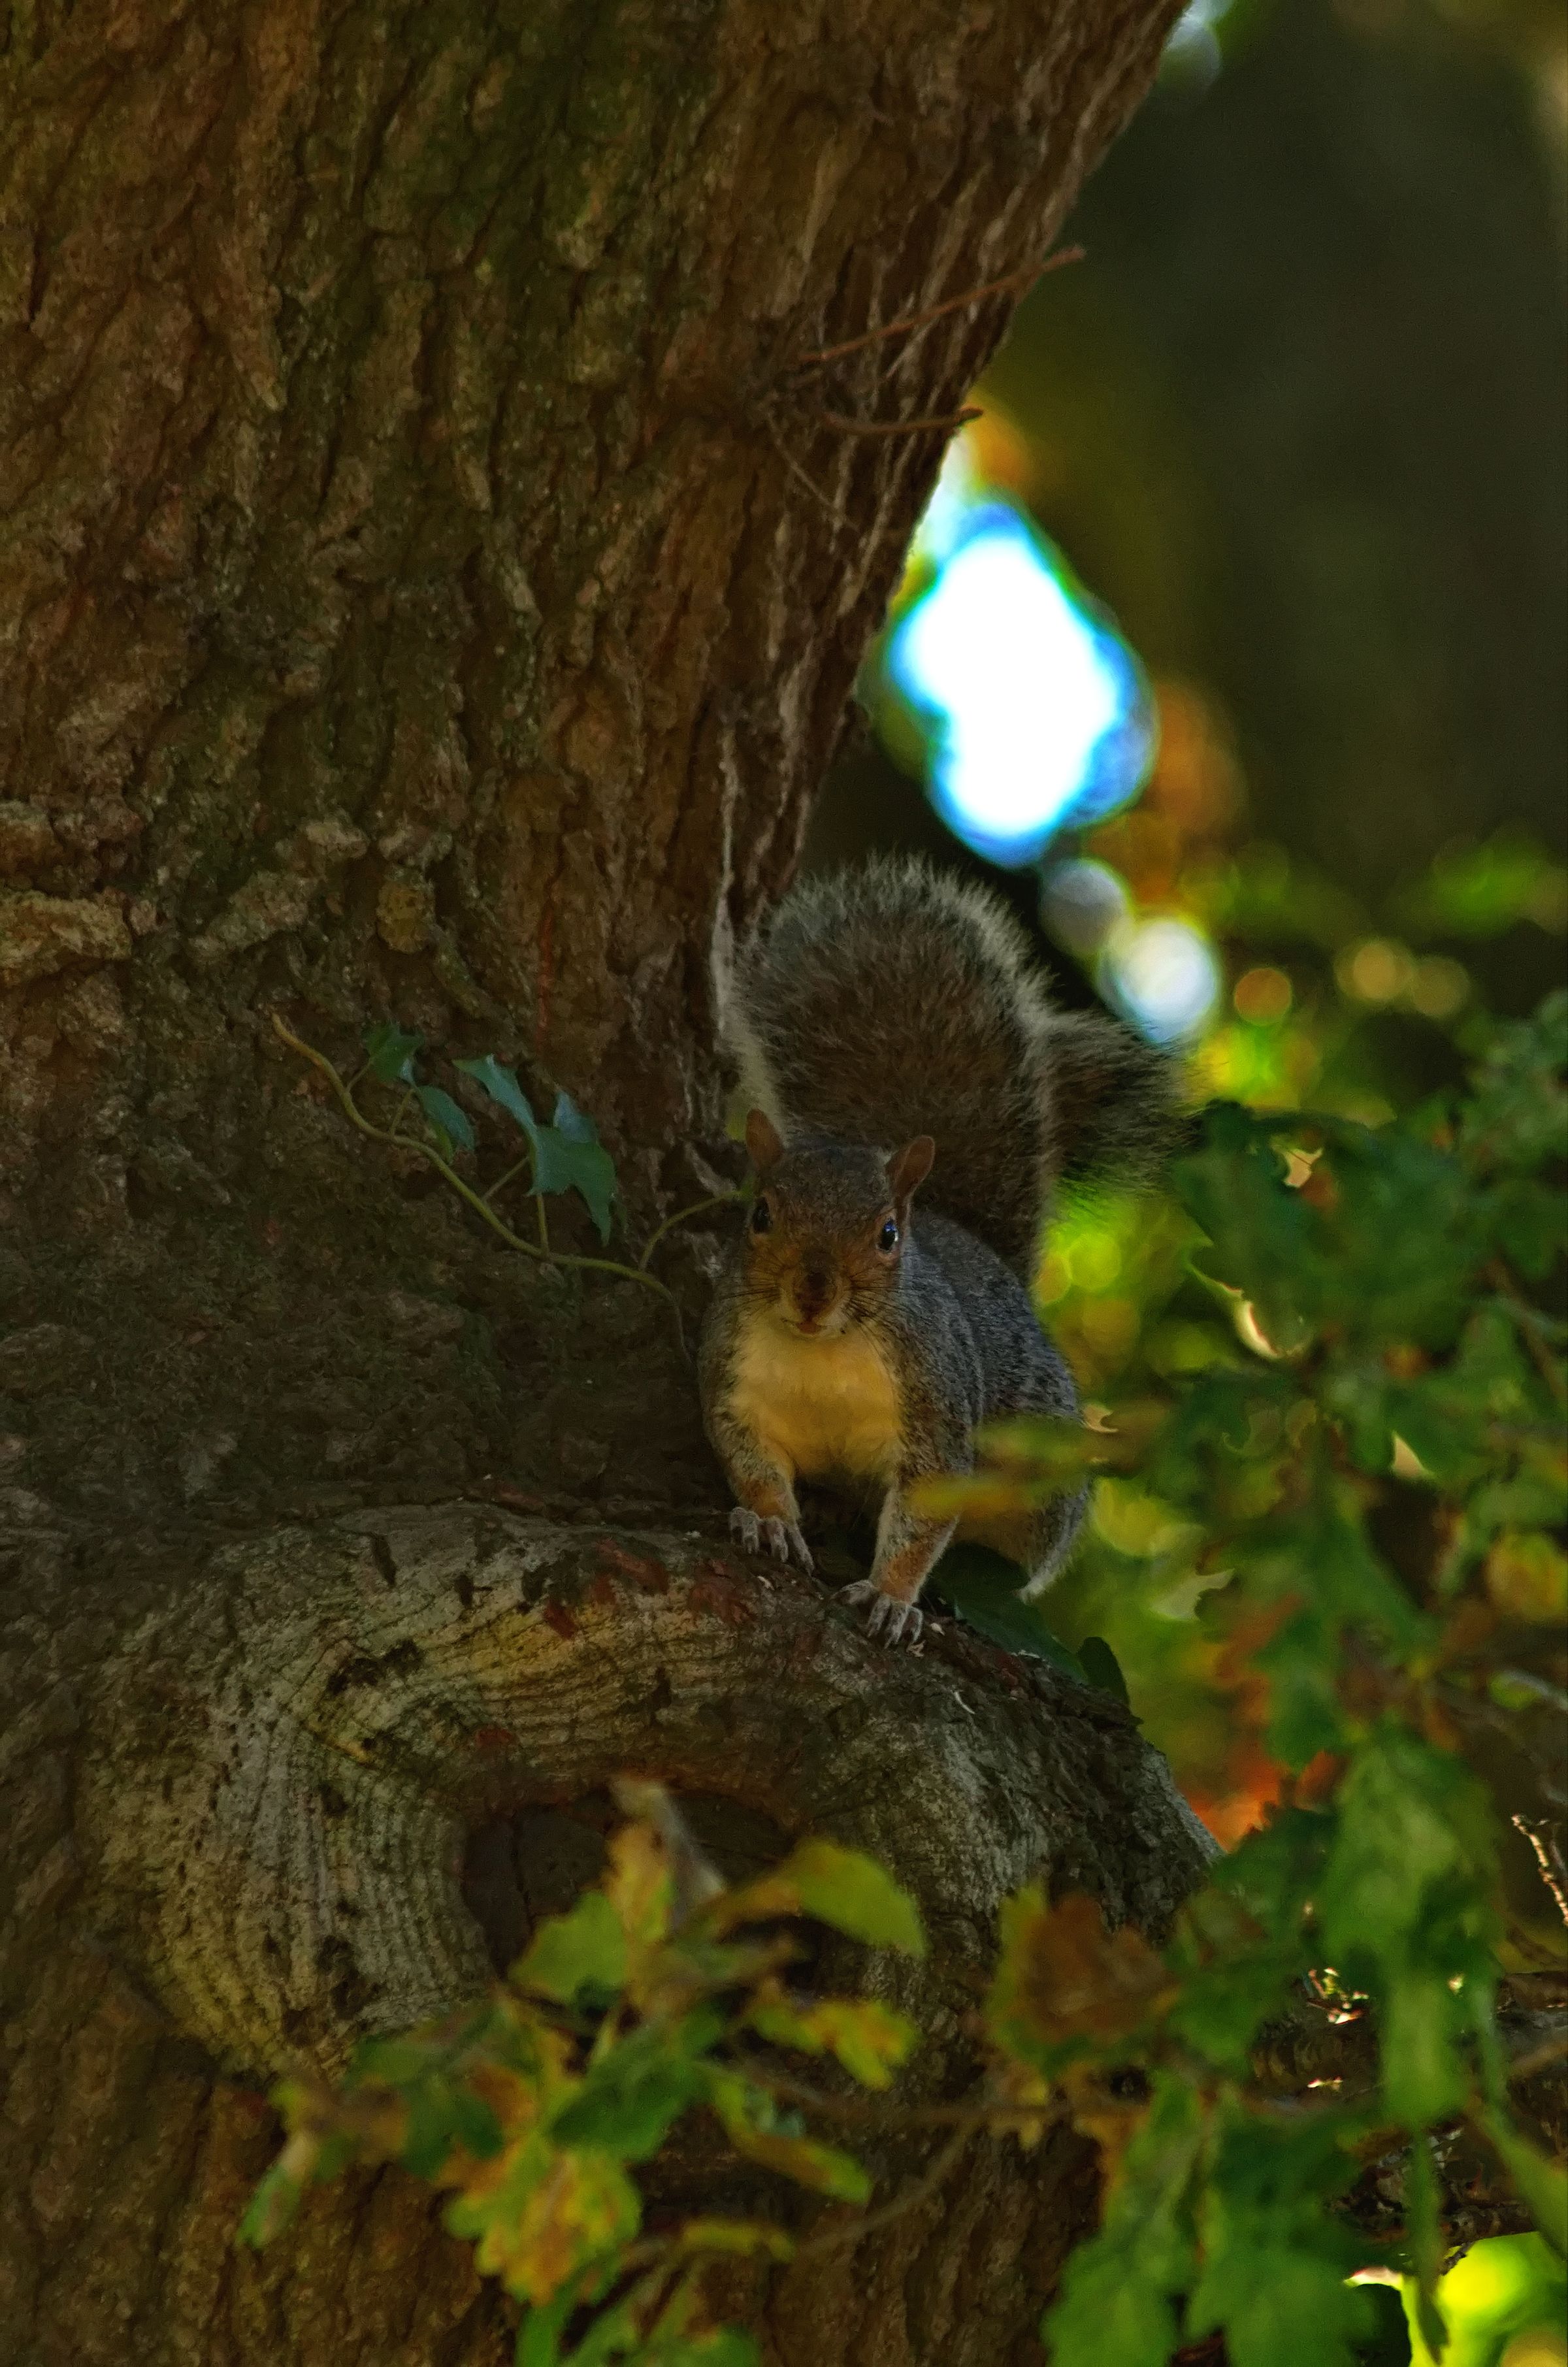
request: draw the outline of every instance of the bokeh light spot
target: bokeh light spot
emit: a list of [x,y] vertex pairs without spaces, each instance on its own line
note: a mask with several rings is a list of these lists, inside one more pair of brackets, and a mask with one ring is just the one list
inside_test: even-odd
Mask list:
[[1436,1021],[1453,1016],[1468,1001],[1471,987],[1469,973],[1460,962],[1445,957],[1432,956],[1416,961],[1407,989],[1409,1002],[1419,1014]]
[[884,737],[921,761],[934,803],[955,833],[987,859],[1013,868],[1036,859],[1060,827],[1098,820],[1136,796],[1153,763],[1156,728],[1153,700],[1139,663],[1108,616],[1080,587],[1063,558],[1009,497],[983,477],[987,447],[963,436],[950,450],[919,528],[879,672]]
[[1405,993],[1412,980],[1415,965],[1408,948],[1392,941],[1372,938],[1346,949],[1337,959],[1335,971],[1342,991],[1354,999],[1372,1004],[1387,1004]]
[[1251,1024],[1260,1025],[1275,1025],[1288,1014],[1294,995],[1290,979],[1276,968],[1259,967],[1247,970],[1236,982],[1232,998],[1239,1017]]
[[1214,950],[1202,932],[1193,924],[1172,915],[1126,923],[1112,934],[1102,965],[1102,985],[1125,1015],[1155,1042],[1174,1044],[1198,1034],[1211,1013],[1221,991],[1220,968]]

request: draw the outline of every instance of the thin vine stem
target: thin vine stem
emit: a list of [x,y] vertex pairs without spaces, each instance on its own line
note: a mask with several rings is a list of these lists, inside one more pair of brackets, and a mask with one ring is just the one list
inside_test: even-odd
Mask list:
[[710,1196],[673,1214],[663,1221],[649,1238],[638,1261],[640,1269],[646,1269],[653,1251],[665,1235],[677,1226],[710,1210],[735,1204],[745,1197],[744,1191],[738,1189]]
[[346,1116],[358,1130],[371,1139],[413,1151],[425,1160],[509,1247],[533,1259],[572,1268],[612,1274],[639,1283],[659,1294],[674,1308],[679,1327],[679,1308],[668,1287],[645,1270],[607,1259],[540,1248],[507,1227],[483,1195],[472,1188],[433,1147],[400,1131],[377,1127],[360,1112],[344,1081],[330,1059],[293,1034],[276,1013],[271,1015],[274,1031],[287,1046],[315,1067],[328,1081]]

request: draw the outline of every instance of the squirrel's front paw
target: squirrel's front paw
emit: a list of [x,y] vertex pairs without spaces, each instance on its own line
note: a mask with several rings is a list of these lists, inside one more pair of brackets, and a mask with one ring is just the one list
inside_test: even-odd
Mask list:
[[788,1563],[792,1557],[808,1575],[814,1572],[813,1559],[799,1526],[776,1517],[762,1518],[743,1506],[735,1506],[729,1514],[731,1534],[745,1552],[755,1555],[769,1554],[774,1559]]
[[914,1603],[902,1601],[886,1593],[869,1580],[848,1584],[837,1591],[837,1601],[857,1607],[866,1605],[866,1630],[869,1636],[892,1646],[906,1641],[912,1644],[919,1638],[924,1624],[923,1614]]

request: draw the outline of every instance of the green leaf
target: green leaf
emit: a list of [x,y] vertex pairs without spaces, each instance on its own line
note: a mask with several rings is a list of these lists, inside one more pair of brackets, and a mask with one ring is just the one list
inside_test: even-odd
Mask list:
[[577,1106],[564,1091],[560,1091],[551,1118],[553,1127],[572,1142],[593,1145],[597,1143],[598,1138],[594,1121]]
[[577,2305],[577,2288],[574,2281],[562,2287],[549,2302],[525,2309],[519,2327],[514,2355],[514,2367],[561,2367],[560,2340],[566,2324]]
[[575,1188],[587,1205],[602,1242],[608,1240],[618,1185],[614,1161],[599,1143],[595,1124],[562,1093],[558,1096],[552,1125],[561,1148],[556,1155],[572,1188]]
[[1328,2205],[1352,2183],[1358,2167],[1335,2117],[1282,2126],[1232,2101],[1217,2113],[1199,2222],[1203,2264],[1188,2306],[1187,2335],[1198,2336],[1223,2328],[1230,2367],[1355,2367],[1357,2339],[1371,2330],[1371,2313],[1362,2294],[1346,2282],[1349,2273],[1367,2260],[1370,2248],[1331,2217]]
[[1338,1625],[1315,1607],[1301,1610],[1285,1622],[1256,1656],[1256,1666],[1269,1680],[1269,1746],[1289,1768],[1300,1771],[1321,1751],[1337,1750],[1344,1739],[1345,1723],[1336,1686],[1341,1659]]
[[1112,1648],[1106,1639],[1098,1636],[1088,1636],[1080,1645],[1077,1655],[1088,1682],[1116,1698],[1126,1707],[1131,1706],[1125,1677]]
[[805,1913],[869,1945],[891,1947],[918,1958],[925,1955],[926,1944],[915,1904],[873,1858],[822,1838],[801,1842],[773,1872],[716,1900],[707,1913],[715,1928],[725,1931],[736,1924]]
[[1156,2074],[1150,2112],[1129,2146],[1107,2203],[1101,2230],[1068,2256],[1060,2299],[1048,2313],[1041,2328],[1054,2367],[1164,2367],[1180,2345],[1180,2329],[1173,2301],[1190,2284],[1197,2264],[1191,2191],[1203,2135],[1202,2106],[1196,2091],[1169,2074]]
[[537,1122],[529,1104],[513,1070],[497,1061],[492,1054],[479,1058],[456,1060],[454,1066],[475,1081],[494,1102],[511,1116],[531,1141],[537,1130]]
[[836,1930],[871,1946],[889,1947],[918,1959],[926,1954],[926,1943],[917,1908],[908,1894],[869,1856],[825,1840],[813,1839],[799,1845],[779,1871],[797,1886],[802,1910]]
[[1430,2139],[1418,2132],[1411,2146],[1404,2169],[1405,2230],[1407,2245],[1417,2275],[1416,2320],[1422,2339],[1434,2359],[1441,2359],[1448,2344],[1448,2330],[1436,2299],[1444,2248],[1438,2186]]
[[592,1991],[597,1999],[618,1995],[627,1978],[628,1954],[626,1932],[612,1905],[601,1889],[585,1892],[566,1914],[548,1919],[540,1926],[525,1954],[512,1968],[508,1976],[516,1986],[568,2005],[575,2001],[583,1991]]
[[238,2239],[257,2250],[264,2248],[290,2225],[302,2201],[305,2180],[288,2167],[282,2157],[264,2172],[239,2224]]
[[863,2203],[870,2192],[870,2180],[864,2169],[851,2155],[794,2133],[781,2119],[770,2096],[736,2075],[707,2065],[705,2085],[706,2097],[738,2151],[800,2185],[836,2200]]
[[700,2067],[675,2049],[668,2033],[658,2025],[650,2025],[615,2047],[589,2070],[581,2090],[554,2119],[551,2132],[562,2145],[591,2145],[623,2160],[642,2161],[655,2153],[671,2125],[704,2089]]
[[435,2078],[424,2079],[408,2091],[406,2133],[400,2158],[404,2168],[422,2179],[432,2180],[441,2169],[459,2138],[459,2113],[455,2090],[446,2080]]
[[488,1055],[480,1059],[458,1061],[455,1066],[472,1077],[518,1126],[528,1142],[532,1166],[530,1189],[537,1194],[558,1194],[571,1188],[572,1177],[561,1140],[554,1128],[540,1124],[513,1070]]
[[475,1147],[473,1129],[467,1116],[451,1097],[439,1088],[416,1084],[415,1089],[426,1120],[437,1138],[437,1146],[449,1159],[456,1149],[471,1150]]
[[362,1039],[370,1072],[383,1084],[414,1082],[413,1062],[425,1042],[423,1035],[404,1031],[390,1021],[367,1031]]
[[1383,2078],[1389,2111],[1408,2127],[1418,2130],[1461,2105],[1470,2079],[1460,2044],[1468,2012],[1452,1984],[1490,1977],[1496,1840],[1485,1795],[1464,1764],[1387,1720],[1357,1749],[1337,1795],[1338,1830],[1327,1861],[1318,1902],[1325,1955],[1348,1981],[1373,1993],[1379,2004]]
[[1055,1636],[1038,1605],[1022,1598],[1028,1573],[1006,1557],[984,1546],[966,1542],[950,1546],[938,1561],[930,1581],[933,1591],[964,1620],[1005,1649],[1043,1659],[1082,1682],[1086,1675],[1079,1657]]
[[489,1055],[457,1063],[515,1120],[528,1140],[532,1161],[531,1188],[536,1194],[551,1195],[575,1190],[586,1204],[602,1242],[608,1240],[618,1187],[614,1162],[599,1142],[596,1125],[563,1092],[558,1095],[551,1124],[543,1126],[537,1118],[513,1071]]
[[1482,2124],[1531,2213],[1541,2237],[1560,2259],[1568,2258],[1568,2176],[1561,2163],[1551,2160],[1512,2127],[1502,2112],[1488,2111]]
[[676,2348],[659,2350],[649,2367],[758,2367],[760,2355],[754,2339],[738,2328],[720,2328],[699,2335],[681,2337]]

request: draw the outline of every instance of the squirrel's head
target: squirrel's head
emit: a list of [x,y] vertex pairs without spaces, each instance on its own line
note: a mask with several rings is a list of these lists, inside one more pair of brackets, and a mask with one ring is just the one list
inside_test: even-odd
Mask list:
[[889,1158],[870,1148],[806,1138],[787,1146],[765,1113],[753,1109],[746,1121],[745,1140],[757,1174],[757,1191],[746,1223],[746,1276],[749,1290],[801,1337],[835,1336],[872,1315],[896,1285],[913,1194],[931,1169],[936,1145],[929,1136],[917,1137]]

